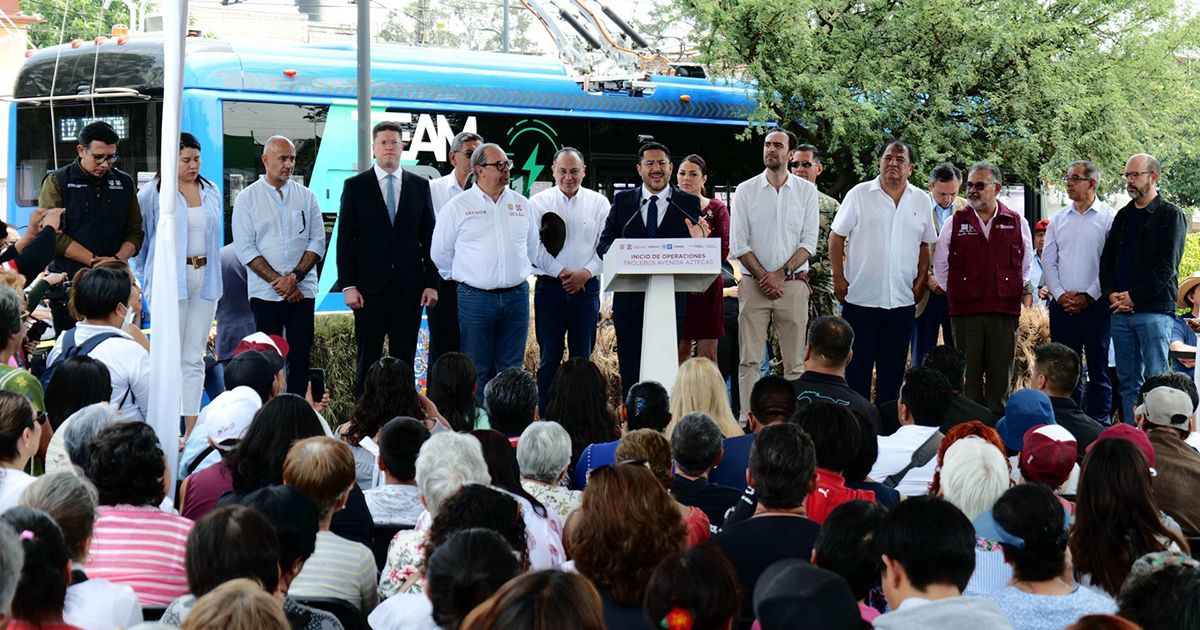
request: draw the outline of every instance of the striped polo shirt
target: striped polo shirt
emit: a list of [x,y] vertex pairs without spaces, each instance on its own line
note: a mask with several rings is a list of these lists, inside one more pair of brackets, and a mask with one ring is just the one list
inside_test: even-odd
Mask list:
[[289,588],[288,595],[301,600],[308,598],[333,598],[348,602],[365,614],[370,612],[378,603],[377,581],[378,575],[372,552],[364,545],[341,537],[329,531],[320,531],[317,535],[315,550]]
[[162,511],[155,506],[121,506],[100,506],[85,571],[90,578],[99,578],[130,586],[134,591],[141,606],[165,606],[188,591],[185,563],[186,540],[194,524],[191,520]]

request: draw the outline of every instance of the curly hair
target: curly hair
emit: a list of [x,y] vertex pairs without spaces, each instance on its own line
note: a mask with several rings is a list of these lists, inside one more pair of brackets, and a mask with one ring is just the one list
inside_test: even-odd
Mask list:
[[158,505],[164,497],[163,478],[166,473],[164,454],[153,428],[144,422],[118,422],[105,428],[98,434],[90,452],[90,459],[86,474],[96,487],[101,507],[127,504],[137,506]]
[[497,532],[518,553],[522,570],[526,570],[530,565],[526,532],[519,503],[509,495],[488,486],[476,484],[467,484],[443,503],[429,528],[425,546],[422,566],[428,566],[432,554],[455,534],[464,530],[480,528]]
[[[937,454],[933,479],[929,487],[928,494],[937,496],[941,494],[941,474],[946,452],[953,443],[968,436],[977,436],[998,448],[1002,454],[1006,453],[1004,444],[997,431],[977,419],[972,421],[956,425],[947,431],[942,441]],[[1005,456],[1005,461],[1011,472],[1011,461]]]
[[687,534],[682,518],[674,501],[653,474],[643,466],[630,464],[599,467],[592,472],[580,506],[573,516],[573,525],[568,528],[569,547],[578,571],[601,589],[607,590],[616,603],[626,606],[640,606],[650,579],[655,569],[664,558],[684,548]]
[[642,461],[663,487],[669,489],[673,478],[671,470],[672,460],[671,446],[666,437],[660,433],[651,429],[639,429],[622,437],[615,452],[616,461]]
[[413,370],[406,361],[385,355],[370,367],[364,380],[363,393],[353,410],[345,438],[350,444],[358,445],[364,437],[370,437],[374,440],[385,423],[396,417],[408,417],[421,418],[425,416],[417,394]]
[[572,441],[572,462],[578,461],[579,454],[590,444],[607,442],[621,438],[619,417],[608,405],[607,382],[597,366],[589,360],[581,357],[570,358],[560,366],[552,382],[544,415],[545,419],[557,421],[567,429]]
[[429,370],[427,392],[428,398],[435,404],[442,415],[450,424],[452,429],[459,432],[473,430],[479,410],[476,394],[478,379],[474,363],[466,354],[451,352],[440,356]]

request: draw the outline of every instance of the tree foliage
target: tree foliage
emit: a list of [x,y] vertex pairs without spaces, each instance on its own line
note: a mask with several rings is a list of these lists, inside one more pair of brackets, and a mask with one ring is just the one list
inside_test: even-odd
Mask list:
[[[41,48],[69,42],[74,39],[91,39],[99,35],[109,35],[113,24],[119,23],[129,25],[129,10],[120,2],[113,2],[107,10],[103,9],[103,0],[20,0],[19,5],[21,13],[28,15],[40,15],[46,22],[31,25],[28,31],[29,39],[33,46]],[[66,12],[65,28],[62,20]],[[60,42],[60,30],[62,30],[62,38]]]
[[1172,0],[681,0],[704,28],[698,35],[703,56],[717,71],[738,73],[757,84],[761,121],[778,120],[826,152],[832,187],[838,193],[875,172],[875,153],[885,136],[901,136],[913,146],[919,168],[913,178],[922,181],[930,166],[947,159],[963,166],[986,158],[1026,183],[1061,176],[1070,160],[1092,159],[1102,167],[1107,185],[1116,186],[1126,157],[1141,150],[1167,157],[1194,143],[1198,103],[1195,71],[1189,57],[1198,50],[1200,23],[1177,10]]
[[[423,3],[418,0],[406,5],[403,10],[391,12],[379,34],[380,40],[413,45],[487,51],[502,51],[503,44],[500,32],[503,26],[504,6],[500,0],[434,0]],[[533,17],[517,0],[510,2],[510,27],[509,46],[510,52],[534,52],[537,47],[529,35]]]

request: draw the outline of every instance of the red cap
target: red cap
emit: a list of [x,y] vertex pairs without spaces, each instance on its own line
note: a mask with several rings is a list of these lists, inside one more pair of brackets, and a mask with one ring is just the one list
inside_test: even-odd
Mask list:
[[1144,431],[1133,426],[1123,423],[1118,423],[1102,431],[1092,443],[1087,448],[1088,452],[1100,441],[1108,439],[1122,439],[1132,442],[1141,451],[1147,462],[1152,474],[1155,474],[1155,453],[1153,447]]
[[283,337],[276,335],[270,335],[260,332],[255,332],[243,338],[236,347],[234,351],[234,357],[246,351],[253,350],[267,352],[273,352],[286,359],[289,351],[289,345]]
[[1032,426],[1024,435],[1023,448],[1019,456],[1018,464],[1023,476],[1027,480],[1046,484],[1052,488],[1059,488],[1067,481],[1076,462],[1077,454],[1077,441],[1066,429],[1058,425],[1043,425]]
[[1034,232],[1042,232],[1047,231],[1050,223],[1049,219],[1044,219],[1036,222],[1034,229]]

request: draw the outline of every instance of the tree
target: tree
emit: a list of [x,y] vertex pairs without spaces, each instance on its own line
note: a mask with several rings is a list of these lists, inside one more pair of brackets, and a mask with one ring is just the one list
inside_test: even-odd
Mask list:
[[1173,154],[1199,137],[1178,132],[1193,129],[1200,102],[1187,55],[1198,49],[1198,20],[1176,11],[1173,0],[681,0],[704,28],[698,35],[703,58],[719,72],[737,73],[757,83],[758,121],[777,120],[826,152],[832,190],[839,194],[876,172],[876,152],[885,136],[900,136],[913,146],[918,165],[913,180],[922,181],[931,166],[946,159],[964,165],[986,158],[1025,183],[1060,177],[1071,160],[1089,158],[1101,165],[1107,186],[1116,186],[1126,157],[1139,151]]
[[[99,35],[109,35],[113,24],[119,23],[129,25],[129,12],[121,2],[113,2],[106,11],[103,7],[103,0],[20,0],[19,5],[21,12],[27,15],[40,15],[46,22],[31,25],[28,31],[30,41],[35,47],[40,48],[66,43],[74,39],[92,39]],[[63,22],[64,13],[66,13],[65,29]],[[60,42],[60,28],[63,36]]]
[[[417,0],[405,6],[403,10],[390,12],[379,34],[379,40],[414,45],[475,50],[500,51],[503,47],[500,32],[503,23],[504,7],[500,0],[442,0],[434,3],[429,0]],[[532,24],[532,15],[516,0],[512,0],[510,7],[510,27],[509,48],[511,52],[535,52],[538,46],[528,37]]]

